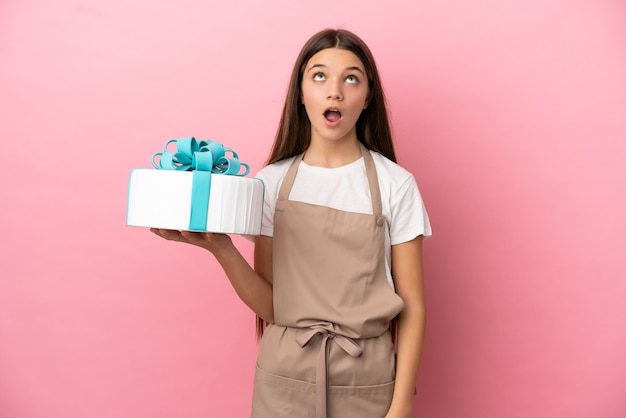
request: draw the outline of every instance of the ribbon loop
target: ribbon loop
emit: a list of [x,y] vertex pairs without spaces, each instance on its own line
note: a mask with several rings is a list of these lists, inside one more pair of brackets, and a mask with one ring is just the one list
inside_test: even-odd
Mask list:
[[192,170],[207,171],[211,172],[213,169],[214,161],[214,157],[211,151],[205,152],[195,152],[192,159]]

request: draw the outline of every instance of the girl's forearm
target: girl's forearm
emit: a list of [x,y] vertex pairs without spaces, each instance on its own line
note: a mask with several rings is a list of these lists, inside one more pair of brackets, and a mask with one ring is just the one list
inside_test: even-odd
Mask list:
[[396,379],[392,401],[388,417],[404,417],[408,418],[411,416],[412,404],[415,391],[415,387],[423,345],[425,322],[425,310],[423,306],[415,305],[414,306],[408,305],[399,316],[397,332],[398,339],[397,344],[397,364]]
[[273,322],[273,305],[272,286],[270,282],[255,272],[233,244],[219,252],[215,252],[214,255],[224,270],[235,291],[242,301],[260,317],[268,322]]
[[[224,270],[232,285],[238,295],[246,305],[267,322],[273,322],[273,307],[271,279],[267,280],[255,272],[234,245],[231,238],[227,234],[171,230],[167,229],[151,228],[151,232],[167,240],[190,244],[207,250],[213,254]],[[271,253],[267,250],[271,248],[271,241],[265,240],[267,258],[264,262],[266,266],[271,266]]]

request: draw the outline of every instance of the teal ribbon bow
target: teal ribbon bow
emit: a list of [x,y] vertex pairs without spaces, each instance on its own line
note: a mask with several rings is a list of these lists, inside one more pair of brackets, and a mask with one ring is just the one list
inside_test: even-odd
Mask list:
[[[209,140],[198,141],[193,137],[185,137],[187,138],[173,139],[166,142],[163,152],[158,152],[152,155],[152,165],[157,169],[163,169],[185,171],[189,171],[194,170],[211,172],[215,174],[223,174],[241,176],[245,176],[249,173],[250,169],[249,165],[239,161],[237,153],[217,142]],[[177,152],[168,152],[168,148],[171,143],[176,143]],[[239,174],[242,165],[246,168],[245,172]],[[226,153],[231,153],[233,157],[226,157]],[[158,163],[154,160],[160,156]]]
[[[162,152],[154,153],[151,160],[153,166],[157,169],[184,171],[193,171],[189,231],[206,231],[211,183],[212,174],[221,174],[239,176],[246,176],[250,170],[249,165],[239,161],[237,153],[217,142],[209,140],[203,141],[198,141],[193,137],[167,140]],[[176,143],[176,152],[167,151],[171,143]],[[240,174],[242,165],[246,170]],[[227,157],[227,152],[233,156]]]

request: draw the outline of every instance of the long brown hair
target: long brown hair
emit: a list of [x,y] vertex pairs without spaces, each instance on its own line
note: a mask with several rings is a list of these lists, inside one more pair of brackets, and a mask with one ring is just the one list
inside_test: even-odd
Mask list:
[[[396,162],[396,158],[388,116],[384,93],[378,71],[372,54],[365,42],[353,33],[346,30],[325,29],[312,36],[304,45],[298,56],[291,75],[285,102],[276,137],[267,164],[273,163],[302,153],[309,147],[311,138],[311,125],[301,100],[302,92],[302,80],[305,67],[311,57],[322,50],[330,48],[340,48],[351,52],[359,58],[364,66],[368,80],[369,92],[368,107],[362,111],[356,125],[356,131],[357,137],[364,145],[368,149],[375,151]],[[267,324],[261,318],[257,316],[257,338],[260,338]],[[395,338],[395,319],[390,327]]]
[[268,160],[269,164],[300,154],[306,150],[310,144],[311,136],[311,126],[304,106],[301,101],[303,73],[306,65],[311,57],[322,50],[330,48],[340,48],[351,52],[359,58],[365,67],[369,85],[369,98],[367,108],[363,110],[356,124],[356,130],[357,138],[364,144],[367,149],[373,150],[396,162],[395,154],[382,85],[373,56],[367,45],[356,35],[346,30],[327,29],[317,33],[306,42],[299,54],[292,71],[284,106],[274,143]]

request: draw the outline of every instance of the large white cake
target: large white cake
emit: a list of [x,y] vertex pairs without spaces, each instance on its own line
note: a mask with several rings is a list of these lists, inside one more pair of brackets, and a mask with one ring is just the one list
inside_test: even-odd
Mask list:
[[[185,171],[146,169],[136,169],[131,172],[128,194],[126,223],[131,226],[227,233],[246,235],[259,235],[261,230],[264,188],[263,182],[257,178],[218,174],[204,174],[205,177],[194,177],[194,171]],[[206,203],[206,192],[203,200],[197,191],[192,205],[192,190],[194,181],[205,181],[206,175],[210,175],[210,190],[208,194],[208,207],[198,207],[198,201]],[[197,215],[193,226],[189,225],[193,206],[197,213],[206,213],[206,223],[202,215],[203,228],[198,228]]]

